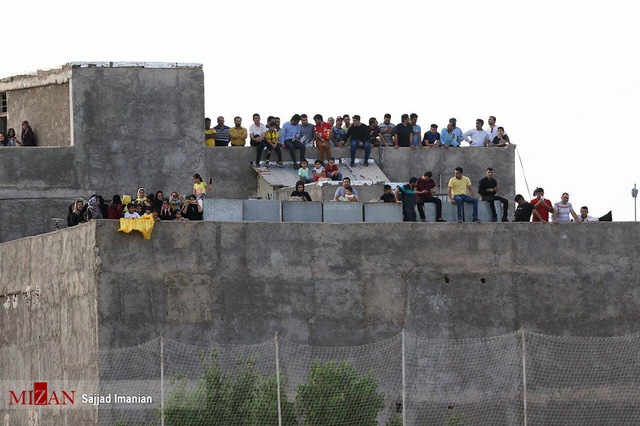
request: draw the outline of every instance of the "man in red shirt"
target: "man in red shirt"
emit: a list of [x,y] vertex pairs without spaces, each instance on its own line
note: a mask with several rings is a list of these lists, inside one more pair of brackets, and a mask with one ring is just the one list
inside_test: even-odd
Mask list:
[[442,218],[442,203],[439,198],[435,197],[436,188],[436,184],[432,176],[432,172],[427,170],[417,181],[417,186],[415,192],[417,199],[417,206],[421,221],[425,223],[426,219],[424,208],[424,202],[434,203],[436,208],[436,222],[446,222]]
[[540,220],[535,214],[532,218],[532,222],[541,222],[545,223],[549,222],[549,213],[553,213],[552,203],[548,200],[544,198],[544,190],[541,188],[536,188],[533,194],[535,198],[531,200],[530,204],[531,203],[539,214],[541,218]]
[[335,159],[332,157],[330,157],[328,163],[325,167],[325,171],[326,177],[331,178],[332,181],[342,181],[342,175],[339,171],[338,167],[335,164]]
[[330,146],[330,142],[332,135],[332,126],[328,123],[324,122],[322,115],[317,114],[313,117],[316,124],[314,127],[315,134],[316,146],[319,152],[319,159],[324,165],[325,153],[327,159],[331,158]]

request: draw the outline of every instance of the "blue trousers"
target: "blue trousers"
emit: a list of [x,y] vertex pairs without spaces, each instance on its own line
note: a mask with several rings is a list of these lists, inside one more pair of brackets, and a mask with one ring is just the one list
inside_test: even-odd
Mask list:
[[477,221],[478,217],[478,202],[477,198],[474,198],[467,195],[456,195],[453,197],[456,202],[457,213],[458,221],[463,221],[463,202],[469,203],[473,204],[473,215],[472,219]]
[[365,151],[364,162],[368,162],[369,157],[371,149],[371,145],[369,141],[365,141],[353,140],[352,138],[351,143],[351,147],[350,151],[351,157],[351,163],[355,162],[356,152],[357,149],[360,142],[362,142],[363,143],[363,147]]

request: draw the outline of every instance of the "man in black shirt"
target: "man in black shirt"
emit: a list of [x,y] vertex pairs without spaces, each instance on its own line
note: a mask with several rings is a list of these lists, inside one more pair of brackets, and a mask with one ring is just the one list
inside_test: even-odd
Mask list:
[[486,169],[486,177],[485,177],[479,181],[478,193],[481,195],[483,201],[488,201],[489,203],[492,214],[492,221],[497,223],[497,215],[494,203],[494,199],[500,201],[502,205],[502,222],[508,222],[507,214],[508,212],[508,200],[502,197],[495,195],[497,194],[498,186],[497,181],[493,178],[494,174],[494,170],[490,167]]
[[398,124],[394,129],[393,139],[394,143],[394,148],[403,147],[411,147],[411,138],[413,129],[410,123],[409,116],[408,114],[401,115],[402,123]]
[[525,201],[523,196],[521,194],[517,194],[514,200],[517,205],[515,212],[515,222],[529,222],[531,217],[532,213],[536,215],[540,221],[543,221],[541,217],[534,206],[530,203]]
[[353,122],[349,128],[346,135],[346,139],[350,141],[351,167],[355,166],[355,161],[356,151],[358,147],[364,148],[365,152],[364,159],[364,166],[368,167],[368,161],[371,149],[371,144],[369,141],[369,134],[370,128],[362,124],[359,115],[352,116]]

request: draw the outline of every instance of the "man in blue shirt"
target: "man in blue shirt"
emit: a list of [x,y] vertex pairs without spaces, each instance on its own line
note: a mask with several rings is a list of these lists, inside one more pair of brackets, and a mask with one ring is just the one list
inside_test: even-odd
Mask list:
[[403,211],[403,220],[416,222],[415,199],[415,188],[417,185],[417,177],[411,177],[408,184],[402,185],[397,187],[395,191],[395,197],[397,203],[402,203]]
[[216,147],[221,146],[228,146],[230,139],[229,133],[230,127],[226,126],[224,117],[220,116],[217,119],[218,125],[214,127],[215,132],[214,137]]
[[283,144],[290,154],[293,162],[293,167],[296,171],[299,168],[296,161],[295,150],[300,149],[300,158],[306,158],[305,155],[306,149],[304,144],[300,140],[300,124],[301,116],[298,114],[294,114],[289,122],[285,123],[280,134],[280,139]]
[[454,132],[454,124],[451,122],[449,122],[446,128],[441,131],[440,136],[441,145],[448,149],[450,146],[454,147],[458,147],[459,143],[456,136]]

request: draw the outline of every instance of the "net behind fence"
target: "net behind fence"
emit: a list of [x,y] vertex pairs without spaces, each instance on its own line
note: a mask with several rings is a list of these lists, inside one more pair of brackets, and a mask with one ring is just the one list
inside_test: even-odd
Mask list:
[[[93,407],[80,402],[79,394],[73,407],[55,408],[58,417],[65,416],[65,410],[85,410],[88,423],[97,416],[101,425],[180,425],[277,425],[280,419],[283,425],[432,425],[567,425],[640,424],[640,334],[611,338],[587,338],[552,336],[520,331],[496,337],[458,340],[427,339],[406,333],[372,344],[350,347],[313,347],[275,338],[255,345],[244,345],[199,347],[160,337],[138,346],[99,352],[99,377],[77,382],[77,392],[92,392],[111,399]],[[11,391],[33,389],[35,381],[49,380],[49,389],[76,389],[70,381],[55,382],[29,369],[34,365],[46,365],[47,352],[32,344],[0,350],[3,397]],[[20,419],[33,415],[47,417],[47,409],[2,404],[0,415]]]
[[407,424],[416,425],[438,424],[447,425],[507,425],[522,424],[523,412],[522,385],[522,363],[519,332],[492,338],[455,340],[424,339],[405,334],[406,416]]
[[526,336],[527,412],[530,425],[613,425],[640,425],[640,334],[609,338],[586,338],[542,335],[527,331]]

